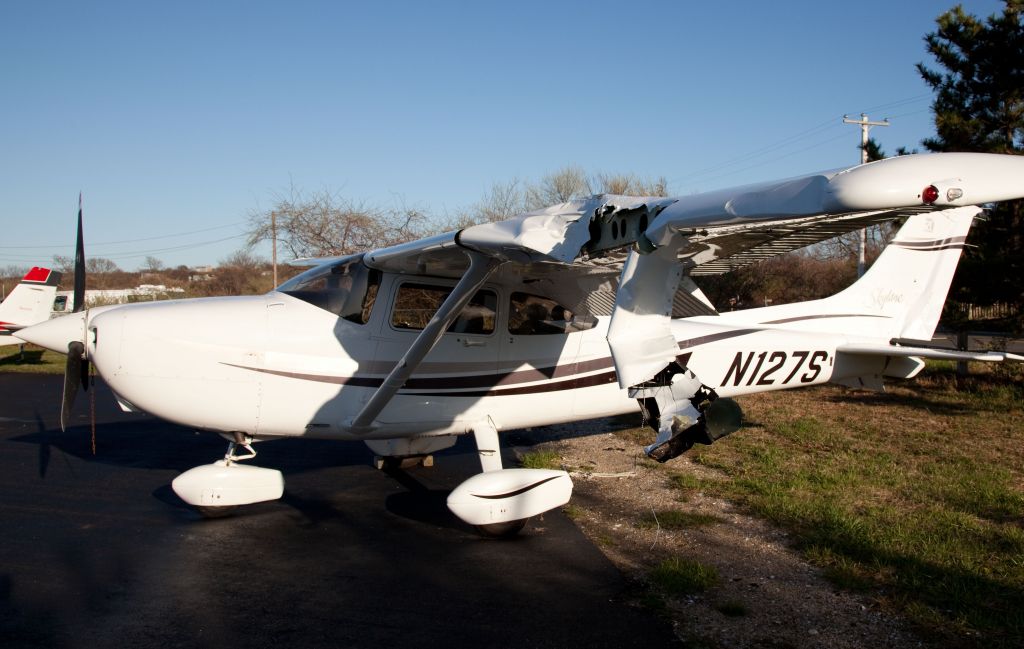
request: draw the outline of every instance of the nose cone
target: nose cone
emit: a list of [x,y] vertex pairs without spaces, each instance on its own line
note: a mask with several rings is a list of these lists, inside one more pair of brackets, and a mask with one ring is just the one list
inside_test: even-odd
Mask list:
[[20,330],[17,335],[22,339],[50,350],[61,353],[67,353],[69,343],[76,341],[85,344],[86,312],[82,311],[52,319]]

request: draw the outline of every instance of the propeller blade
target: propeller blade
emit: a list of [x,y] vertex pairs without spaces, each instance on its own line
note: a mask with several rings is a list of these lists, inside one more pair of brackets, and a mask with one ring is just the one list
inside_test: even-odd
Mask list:
[[83,231],[82,202],[82,198],[80,193],[77,229],[77,235],[74,270],[73,304],[73,312],[83,311],[85,305],[85,286],[86,276]]
[[77,394],[78,388],[84,374],[87,374],[87,368],[84,373],[82,368],[86,366],[87,361],[83,358],[85,349],[84,344],[79,341],[72,341],[68,346],[67,358],[66,362],[61,413],[61,422],[62,432],[66,430],[72,407]]

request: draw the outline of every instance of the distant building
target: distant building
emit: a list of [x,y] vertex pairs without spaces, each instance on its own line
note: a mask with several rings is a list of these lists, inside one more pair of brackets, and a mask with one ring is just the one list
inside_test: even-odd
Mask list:
[[[85,291],[85,302],[87,307],[116,304],[122,304],[180,298],[184,296],[184,289],[162,285],[142,284],[137,287],[128,289],[98,289]],[[52,309],[52,315],[59,315],[72,312],[74,308],[73,291],[58,291]]]
[[203,282],[212,280],[216,269],[212,266],[197,266],[189,269],[189,276],[188,278],[189,282]]

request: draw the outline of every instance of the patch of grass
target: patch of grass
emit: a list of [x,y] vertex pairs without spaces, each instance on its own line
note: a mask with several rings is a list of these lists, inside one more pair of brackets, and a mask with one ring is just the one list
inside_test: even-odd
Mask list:
[[561,469],[561,458],[558,453],[551,451],[533,451],[523,455],[520,459],[521,466],[525,468],[544,469]]
[[[892,386],[886,394],[853,393],[836,387],[746,396],[741,404],[759,428],[746,428],[711,446],[694,448],[693,461],[723,471],[730,479],[701,482],[702,490],[731,500],[786,529],[804,555],[841,587],[875,593],[919,624],[935,632],[982,646],[1024,646],[1024,467],[1024,368],[996,372],[974,363],[965,390],[958,390],[949,365],[926,369],[919,380]],[[681,477],[683,490],[691,483]]]
[[570,520],[576,521],[582,519],[586,513],[586,509],[570,503],[564,506],[562,510]]
[[650,582],[659,590],[669,596],[679,596],[699,593],[718,584],[720,579],[719,574],[716,568],[696,561],[677,557],[673,557],[663,561],[649,572]]
[[677,500],[681,502],[688,502],[694,494],[698,491],[701,481],[690,473],[676,473],[669,475],[668,483],[669,487],[677,491]]
[[25,345],[24,355],[20,350],[17,345],[0,347],[0,372],[35,373],[63,375],[66,363],[66,356],[31,345]]
[[652,529],[658,527],[667,530],[675,530],[699,527],[715,524],[721,522],[720,518],[712,515],[700,513],[675,510],[662,511],[649,513],[641,518],[637,526],[643,529]]
[[670,486],[681,491],[690,492],[698,490],[701,485],[701,479],[691,473],[674,473],[669,476]]

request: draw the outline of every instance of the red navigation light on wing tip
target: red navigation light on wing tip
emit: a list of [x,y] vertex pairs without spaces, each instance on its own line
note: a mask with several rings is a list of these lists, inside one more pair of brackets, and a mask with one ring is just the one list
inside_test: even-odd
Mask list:
[[926,204],[932,204],[938,199],[939,195],[939,191],[934,185],[930,185],[923,190],[921,195],[922,201]]

